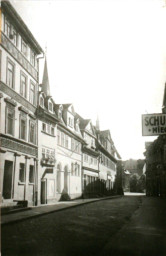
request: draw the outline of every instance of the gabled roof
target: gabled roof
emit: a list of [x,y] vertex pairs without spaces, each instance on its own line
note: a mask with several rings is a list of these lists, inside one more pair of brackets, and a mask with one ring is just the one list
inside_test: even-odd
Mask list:
[[92,119],[83,119],[77,112],[75,115],[75,118],[79,118],[80,122],[80,129],[83,130],[84,130],[91,120]]

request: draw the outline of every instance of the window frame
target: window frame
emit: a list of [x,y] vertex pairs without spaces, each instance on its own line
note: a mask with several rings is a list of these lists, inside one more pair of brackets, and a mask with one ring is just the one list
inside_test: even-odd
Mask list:
[[[20,163],[19,168],[19,183],[25,184],[24,183],[26,182],[25,175],[25,163]],[[20,173],[21,169],[23,172],[23,179],[24,180],[20,179],[21,174],[20,176],[21,172]],[[22,164],[23,166],[22,167],[24,167],[22,170],[21,166]]]
[[[19,122],[20,120],[19,125],[19,138],[22,140],[26,141],[27,139],[27,118],[26,114],[20,113],[20,115]],[[21,122],[23,119],[25,122],[25,138],[23,138],[21,137],[22,133],[22,129]]]
[[[36,84],[31,80],[30,81],[29,95],[29,101],[31,104],[36,106],[36,96],[35,98],[36,90]],[[34,92],[33,90],[34,93],[33,102],[31,102],[31,95],[32,89],[31,91],[31,86],[34,86]]]
[[[27,91],[28,77],[21,69],[20,74],[20,95],[25,98],[27,99]],[[26,78],[25,79],[25,92],[24,91],[22,95],[22,88],[23,90],[22,83],[22,77]],[[23,94],[25,93],[25,95]]]
[[[27,59],[28,53],[28,47],[27,43],[22,39],[24,38],[21,38],[21,52]],[[26,48],[26,51],[24,52],[23,46],[24,47]]]
[[[15,63],[12,61],[11,60],[8,56],[7,58],[6,73],[6,83],[10,88],[15,89]],[[12,76],[12,85],[10,86],[8,82],[9,80],[9,70],[8,66],[9,64],[13,67]]]
[[[29,184],[34,184],[35,182],[35,166],[33,165],[29,165]],[[30,173],[31,175],[31,171],[33,171],[33,175],[32,173],[33,177],[31,181],[30,177],[31,179]],[[33,167],[33,169],[30,168]]]
[[[14,136],[15,132],[15,108],[11,106],[8,104],[6,104],[6,109],[5,113],[6,111],[5,116],[5,130],[6,134],[8,134],[12,136]],[[12,121],[13,119],[12,124],[12,133],[9,133],[8,130],[8,112],[9,110],[13,112],[13,116]]]
[[[36,144],[36,122],[30,119],[29,122],[29,142],[35,144]],[[32,142],[31,139],[31,127],[32,123],[34,126],[34,137],[32,138],[34,138]]]

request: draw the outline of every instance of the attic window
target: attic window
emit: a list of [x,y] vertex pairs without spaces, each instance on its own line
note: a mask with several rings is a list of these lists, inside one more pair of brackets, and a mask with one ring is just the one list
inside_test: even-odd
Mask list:
[[50,112],[53,112],[53,105],[50,101],[49,104],[48,108]]
[[68,121],[70,121],[68,123],[70,127],[73,127],[73,119],[69,117]]
[[40,98],[40,105],[43,109],[44,105],[44,100],[42,96]]

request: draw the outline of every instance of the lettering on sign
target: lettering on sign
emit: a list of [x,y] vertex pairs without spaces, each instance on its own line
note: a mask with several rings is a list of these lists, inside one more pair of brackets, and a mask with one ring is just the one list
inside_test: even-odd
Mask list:
[[142,135],[145,136],[155,136],[159,135],[166,134],[166,114],[144,114],[146,115],[142,115]]

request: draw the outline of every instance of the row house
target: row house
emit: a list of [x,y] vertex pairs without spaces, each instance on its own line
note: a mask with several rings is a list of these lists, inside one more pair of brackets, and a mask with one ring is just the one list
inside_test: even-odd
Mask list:
[[76,113],[72,104],[56,104],[50,93],[49,79],[46,58],[45,60],[42,84],[39,85],[39,59],[44,52],[21,18],[12,6],[9,1],[2,1],[0,12],[0,119],[0,184],[1,198],[2,206],[18,204],[31,205],[36,205],[53,203],[60,200],[68,200],[81,197],[83,195],[90,197],[97,195],[102,195],[114,188],[117,161],[120,157],[113,143],[109,130],[104,131],[100,131],[98,121],[95,127],[90,120],[85,119]]
[[36,109],[37,105],[38,81],[38,60],[37,56],[43,52],[42,49],[33,36],[19,15],[8,1],[1,1],[0,18],[0,125],[0,173],[1,199],[2,205],[16,204],[16,202],[23,203],[29,202],[30,205],[34,205],[36,200],[35,196],[37,191],[37,148],[37,138],[36,134],[37,130]]
[[79,118],[75,114],[74,108],[72,104],[61,104],[56,106],[57,112],[58,118],[59,116],[60,121],[57,126],[57,185],[58,183],[57,191],[59,194],[58,198],[60,198],[67,194],[71,199],[80,197],[82,194],[82,149],[85,142],[82,136],[79,125]]
[[98,166],[99,160],[99,152],[96,151],[96,136],[94,128],[90,119],[84,119],[76,113],[77,118],[79,118],[80,122],[80,130],[82,134],[82,136],[86,143],[84,146],[83,144],[82,153],[83,162],[82,160],[83,189],[83,192],[84,196],[88,196],[90,197],[97,193],[98,191],[99,170]]
[[114,186],[117,170],[117,163],[121,158],[118,152],[115,147],[109,130],[100,131],[98,125],[96,129],[97,139],[97,150],[100,154],[99,161],[99,177],[105,185],[103,185],[103,189],[107,189],[110,190],[114,188]]

